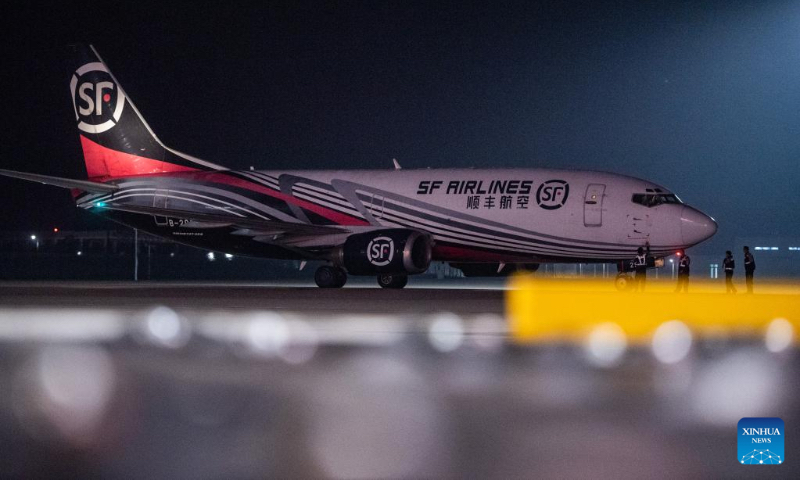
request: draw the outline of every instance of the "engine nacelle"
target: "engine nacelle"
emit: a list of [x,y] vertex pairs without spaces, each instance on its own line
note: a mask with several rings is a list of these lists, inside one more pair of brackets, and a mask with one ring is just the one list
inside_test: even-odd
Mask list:
[[433,241],[429,234],[415,230],[405,229],[384,229],[349,236],[341,247],[334,250],[333,259],[334,263],[345,268],[351,275],[402,274],[414,274],[421,273],[427,270],[431,262]]

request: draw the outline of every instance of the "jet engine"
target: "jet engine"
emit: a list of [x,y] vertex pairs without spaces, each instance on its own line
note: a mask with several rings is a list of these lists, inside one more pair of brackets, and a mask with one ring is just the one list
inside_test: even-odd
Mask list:
[[433,242],[431,236],[427,233],[409,229],[384,229],[348,236],[342,246],[336,248],[333,253],[333,263],[344,268],[352,275],[370,275],[383,274],[404,275],[421,273],[427,270],[431,261]]

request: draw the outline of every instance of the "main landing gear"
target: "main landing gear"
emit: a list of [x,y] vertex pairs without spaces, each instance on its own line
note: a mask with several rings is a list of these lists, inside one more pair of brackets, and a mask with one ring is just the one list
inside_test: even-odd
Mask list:
[[379,286],[383,288],[396,289],[401,289],[405,287],[408,281],[408,277],[405,275],[400,275],[382,274],[377,276],[377,281]]
[[324,265],[318,268],[315,273],[315,283],[321,288],[340,288],[344,286],[347,280],[347,274],[343,268]]
[[[340,288],[344,286],[347,280],[347,274],[344,268],[327,265],[319,267],[316,271],[314,276],[317,286],[321,288]],[[380,287],[391,289],[401,289],[405,287],[408,281],[407,275],[382,274],[377,276],[377,282]]]

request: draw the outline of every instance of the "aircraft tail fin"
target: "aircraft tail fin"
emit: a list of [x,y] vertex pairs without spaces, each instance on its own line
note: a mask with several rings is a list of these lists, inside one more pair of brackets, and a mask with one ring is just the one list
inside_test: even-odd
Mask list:
[[75,45],[74,50],[75,70],[70,80],[70,88],[76,121],[80,136],[88,178],[99,181],[126,176],[200,170],[225,170],[225,168],[170,149],[158,139],[94,48],[90,45]]

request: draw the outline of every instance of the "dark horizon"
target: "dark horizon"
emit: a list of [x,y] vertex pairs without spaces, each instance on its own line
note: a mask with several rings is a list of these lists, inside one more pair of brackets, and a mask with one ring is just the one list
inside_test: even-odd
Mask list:
[[[77,41],[92,42],[159,137],[171,147],[234,169],[310,169],[391,168],[394,157],[406,168],[503,167],[538,167],[603,170],[645,178],[674,190],[684,201],[715,217],[720,227],[716,237],[697,248],[702,251],[739,250],[735,237],[800,236],[800,218],[795,197],[800,149],[800,49],[800,5],[790,2],[694,2],[660,5],[631,2],[586,6],[547,2],[497,6],[364,5],[341,8],[311,4],[257,8],[168,7],[168,13],[141,6],[89,6],[76,10],[61,5],[46,10],[17,6],[6,13],[6,65],[1,74],[5,140],[0,143],[0,168],[79,178],[85,174],[69,96],[65,45]],[[110,228],[106,221],[75,209],[66,190],[3,178],[3,230]]]

